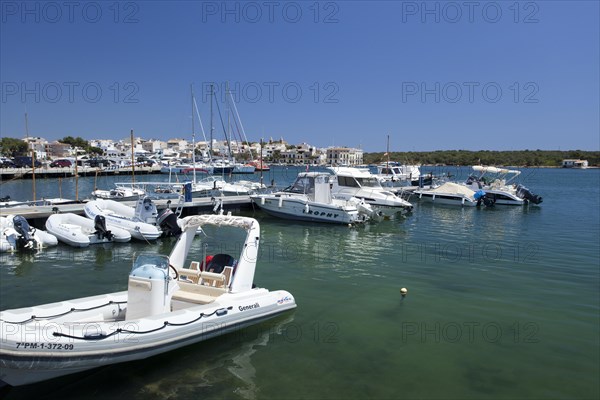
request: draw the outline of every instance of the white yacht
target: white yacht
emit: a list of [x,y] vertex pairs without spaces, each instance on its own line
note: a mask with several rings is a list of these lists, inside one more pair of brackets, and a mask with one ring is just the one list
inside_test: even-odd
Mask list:
[[371,206],[375,212],[386,217],[390,217],[397,213],[404,214],[412,210],[412,204],[391,192],[383,188],[377,178],[367,170],[349,167],[329,167],[329,170],[336,176],[332,181],[332,193],[335,198],[350,200],[353,197],[363,201]]

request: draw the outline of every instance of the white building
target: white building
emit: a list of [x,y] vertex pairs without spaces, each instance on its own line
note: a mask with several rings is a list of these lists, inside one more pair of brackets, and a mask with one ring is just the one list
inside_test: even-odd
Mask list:
[[327,164],[334,166],[352,166],[359,165],[363,164],[363,153],[362,149],[349,148],[345,147],[333,147],[327,149]]
[[578,168],[583,169],[588,168],[588,160],[574,159],[564,159],[562,162],[562,167],[565,168]]

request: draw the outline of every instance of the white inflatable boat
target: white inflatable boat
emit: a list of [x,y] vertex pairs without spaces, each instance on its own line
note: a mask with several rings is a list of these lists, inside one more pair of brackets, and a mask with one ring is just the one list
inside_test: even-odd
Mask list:
[[74,247],[86,247],[92,244],[115,242],[127,242],[131,240],[131,235],[127,230],[115,227],[113,227],[109,230],[106,226],[105,217],[101,215],[97,215],[94,220],[89,219],[79,215],[71,213],[53,214],[48,217],[45,225],[47,230],[56,237],[60,241]]
[[139,200],[135,209],[131,207],[113,200],[109,200],[99,199],[91,201],[85,204],[84,211],[87,217],[94,220],[98,214],[104,216],[106,220],[107,229],[119,228],[124,229],[130,233],[133,238],[140,240],[156,240],[162,235],[162,231],[157,225],[157,213],[156,208],[149,198]]
[[53,235],[47,232],[31,227],[25,218],[19,215],[13,216],[4,216],[0,217],[0,252],[9,252],[21,250],[37,250],[46,247],[58,245],[58,239]]
[[[0,312],[0,380],[12,386],[24,385],[111,364],[146,358],[254,324],[296,307],[295,299],[289,292],[281,290],[275,291],[254,287],[253,283],[260,239],[260,224],[253,218],[216,215],[187,216],[183,221],[184,232],[180,236],[169,257],[153,254],[137,256],[129,276],[127,291],[106,294],[49,304]],[[229,255],[219,254],[191,263],[189,268],[184,267],[197,227],[212,225],[223,229],[238,228],[245,230],[245,239],[237,260]]]

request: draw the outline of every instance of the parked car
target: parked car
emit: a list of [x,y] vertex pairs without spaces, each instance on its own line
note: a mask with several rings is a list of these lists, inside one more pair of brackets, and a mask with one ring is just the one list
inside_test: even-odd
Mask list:
[[0,162],[0,168],[15,168],[16,166],[14,162],[10,160],[2,160],[4,161]]
[[72,165],[71,161],[66,159],[60,159],[53,161],[50,165],[50,167],[54,168],[59,167],[71,167]]
[[[32,158],[27,156],[16,156],[18,157],[14,157],[14,163],[17,168],[31,168],[32,166]],[[41,167],[42,165],[41,161],[35,160],[35,167]]]

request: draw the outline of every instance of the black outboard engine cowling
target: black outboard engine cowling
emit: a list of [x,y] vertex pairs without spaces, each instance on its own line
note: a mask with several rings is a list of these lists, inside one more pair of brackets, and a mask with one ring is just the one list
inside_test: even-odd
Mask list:
[[543,199],[541,196],[533,194],[530,190],[525,187],[521,185],[517,185],[516,192],[517,196],[530,202],[534,204],[538,204],[542,203]]
[[27,220],[23,216],[17,215],[13,217],[13,224],[14,228],[19,235],[17,239],[16,244],[19,249],[35,249],[36,245],[35,239],[31,236],[33,232]]
[[100,239],[105,239],[112,240],[114,236],[110,230],[107,230],[105,217],[101,215],[97,215],[94,219],[94,227],[95,231],[94,234],[96,234],[99,240]]
[[165,237],[174,236],[179,236],[182,232],[177,222],[177,216],[168,208],[161,211],[158,216],[157,221]]

